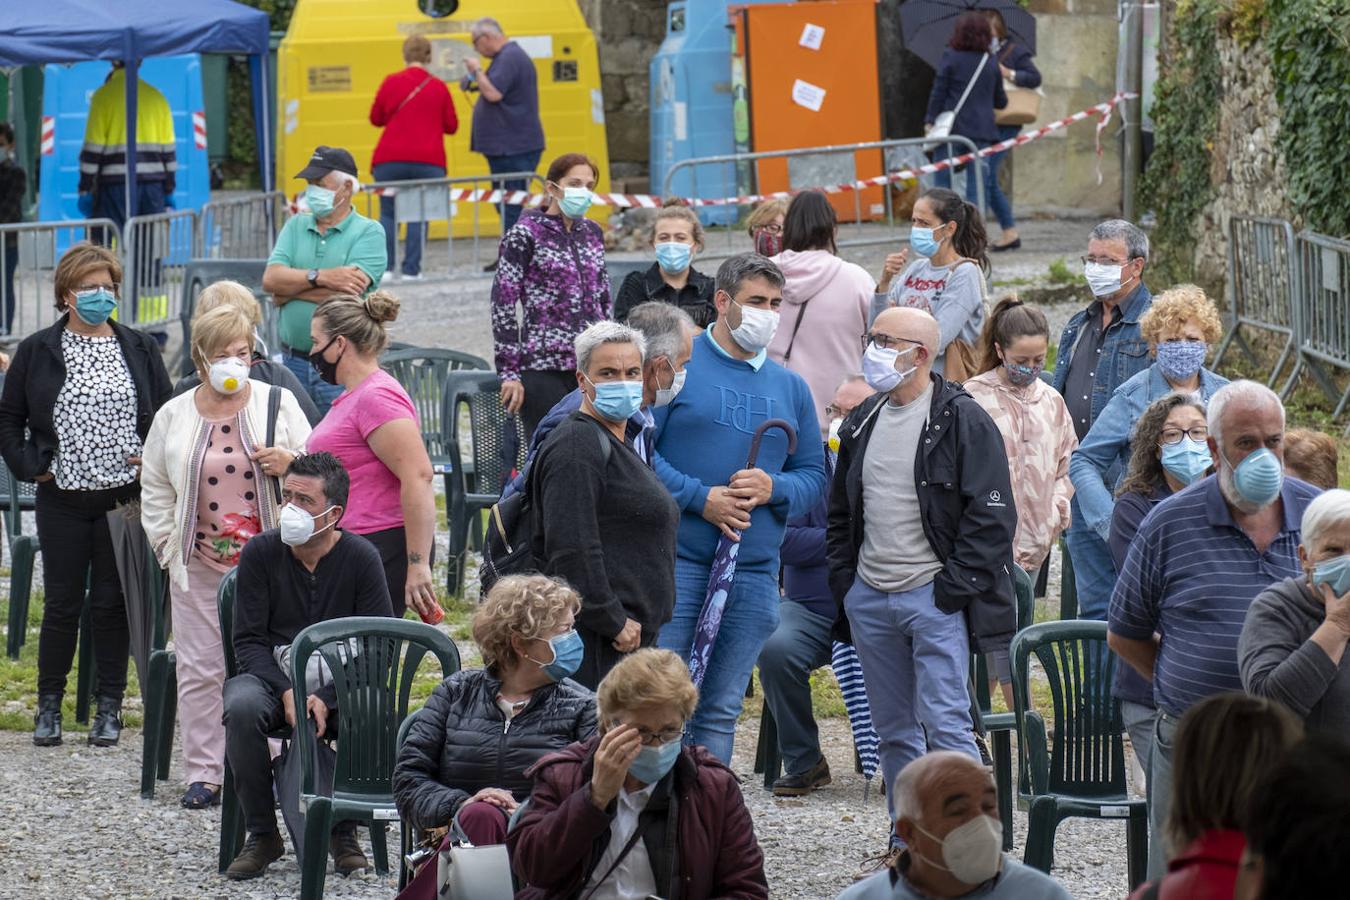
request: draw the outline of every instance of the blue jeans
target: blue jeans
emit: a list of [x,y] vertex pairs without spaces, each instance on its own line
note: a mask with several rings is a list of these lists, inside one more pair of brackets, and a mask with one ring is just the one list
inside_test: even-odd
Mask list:
[[1116,579],[1116,572],[1109,548],[1100,535],[1087,523],[1076,498],[1071,501],[1071,524],[1065,533],[1065,539],[1072,560],[1079,609],[1078,618],[1105,622]]
[[[431,164],[407,162],[389,162],[377,165],[372,170],[375,180],[381,182],[442,178],[446,175],[444,167]],[[396,196],[381,196],[380,201],[380,221],[385,233],[388,271],[394,271],[396,262],[398,225],[396,214]],[[405,275],[419,275],[423,243],[423,224],[419,222],[406,222],[405,254],[402,271]]]
[[831,664],[831,633],[833,619],[813,612],[800,602],[784,598],[779,607],[780,623],[759,654],[759,673],[765,701],[771,711],[777,727],[779,747],[786,775],[801,775],[821,761],[818,728],[813,716],[810,677],[813,670]]
[[323,381],[311,363],[283,350],[283,363],[296,377],[312,398],[321,415],[326,415],[335,399],[345,390],[340,385],[331,385]]
[[[1150,822],[1149,820],[1148,878],[1161,878],[1166,871],[1169,854],[1165,844],[1165,829],[1170,810],[1174,777],[1172,756],[1175,744],[1175,736],[1180,721],[1176,717],[1159,709],[1154,724],[1149,762],[1148,793]],[[1181,848],[1174,848],[1173,852],[1179,852]]]
[[[778,625],[780,600],[776,574],[737,571],[726,605],[719,632],[700,691],[699,703],[686,732],[686,740],[705,747],[720,760],[729,765],[734,744],[734,732],[752,670],[763,646]],[[688,661],[696,626],[707,591],[709,570],[707,566],[676,558],[676,599],[672,620],[661,628],[657,642],[660,648],[672,650]]]
[[[494,174],[503,173],[533,171],[537,169],[541,155],[541,150],[527,153],[486,157],[490,172]],[[499,208],[502,221],[502,233],[503,237],[514,225],[522,212],[522,206],[514,204],[502,204]],[[529,182],[523,179],[509,179],[498,183],[494,182],[493,187],[506,191],[515,190],[526,190]]]
[[[1010,198],[1003,193],[998,183],[998,170],[1003,159],[1010,151],[1006,150],[988,157],[988,172],[986,184],[987,206],[999,223],[1001,229],[1005,231],[1016,227]],[[1021,126],[1013,125],[998,126],[999,143],[1015,136],[1021,131]]]
[[[978,207],[979,204],[973,167],[981,165],[987,196],[992,175],[989,158],[977,158],[966,165],[964,170],[965,184],[964,194],[967,200]],[[934,160],[940,160],[964,154],[969,150],[964,145],[946,144],[938,147],[934,154]],[[950,189],[952,188],[953,171],[949,168],[933,174],[934,186]],[[987,142],[975,141],[978,148],[989,146]]]
[[874,727],[881,741],[879,750],[889,813],[895,819],[893,783],[904,766],[931,750],[962,751],[978,761],[980,757],[974,740],[969,689],[970,651],[964,614],[947,614],[935,607],[932,583],[910,591],[894,593],[879,592],[857,577],[843,602],[861,665]]

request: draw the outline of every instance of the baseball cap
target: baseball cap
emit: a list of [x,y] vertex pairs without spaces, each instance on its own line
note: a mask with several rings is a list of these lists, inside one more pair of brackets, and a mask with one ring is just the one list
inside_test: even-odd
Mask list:
[[315,150],[307,166],[294,176],[299,179],[312,180],[322,179],[328,172],[335,170],[358,178],[357,167],[351,154],[346,149],[319,145]]

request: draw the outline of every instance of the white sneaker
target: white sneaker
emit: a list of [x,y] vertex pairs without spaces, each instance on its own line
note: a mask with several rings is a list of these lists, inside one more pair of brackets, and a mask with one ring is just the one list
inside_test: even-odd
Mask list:
[[397,281],[399,278],[398,274],[392,270],[387,270],[381,275],[380,284],[383,285]]
[[406,273],[401,275],[401,281],[408,282],[419,282],[425,280],[425,276],[419,273],[411,275]]

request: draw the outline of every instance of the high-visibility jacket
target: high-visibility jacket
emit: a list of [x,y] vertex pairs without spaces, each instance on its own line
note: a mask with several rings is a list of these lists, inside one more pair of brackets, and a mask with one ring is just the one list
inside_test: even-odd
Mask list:
[[[125,69],[116,67],[106,82],[95,91],[91,100],[84,142],[80,156],[79,193],[90,193],[99,185],[125,182],[127,171],[127,144],[125,102]],[[174,191],[177,166],[172,112],[162,93],[142,80],[138,80],[136,138],[136,176],[138,181],[163,181],[166,194]]]

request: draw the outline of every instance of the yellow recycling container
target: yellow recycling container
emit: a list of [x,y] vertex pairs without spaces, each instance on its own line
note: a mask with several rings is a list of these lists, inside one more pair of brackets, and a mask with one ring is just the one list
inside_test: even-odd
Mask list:
[[[412,34],[423,34],[433,45],[431,72],[448,84],[460,124],[457,134],[445,137],[448,176],[487,175],[486,158],[469,150],[473,106],[480,94],[461,91],[458,80],[465,74],[464,60],[473,54],[470,27],[480,17],[491,16],[500,22],[504,32],[532,57],[537,71],[540,110],[546,145],[539,168],[542,177],[550,160],[565,152],[584,152],[596,160],[602,172],[596,191],[609,191],[608,160],[601,81],[595,37],[586,24],[575,0],[465,0],[461,3],[405,0],[299,0],[277,55],[278,130],[277,184],[291,198],[304,188],[293,176],[305,166],[315,145],[345,146],[354,156],[363,182],[371,181],[371,159],[381,131],[369,123],[369,110],[384,77],[403,69],[402,44]],[[497,208],[489,204],[460,202],[449,211],[454,237],[501,234]],[[378,218],[378,203],[358,197],[357,211]],[[426,8],[454,8],[450,14],[436,18],[421,11]],[[592,207],[591,217],[604,221],[608,208]],[[445,237],[445,224],[434,223],[430,236]]]

